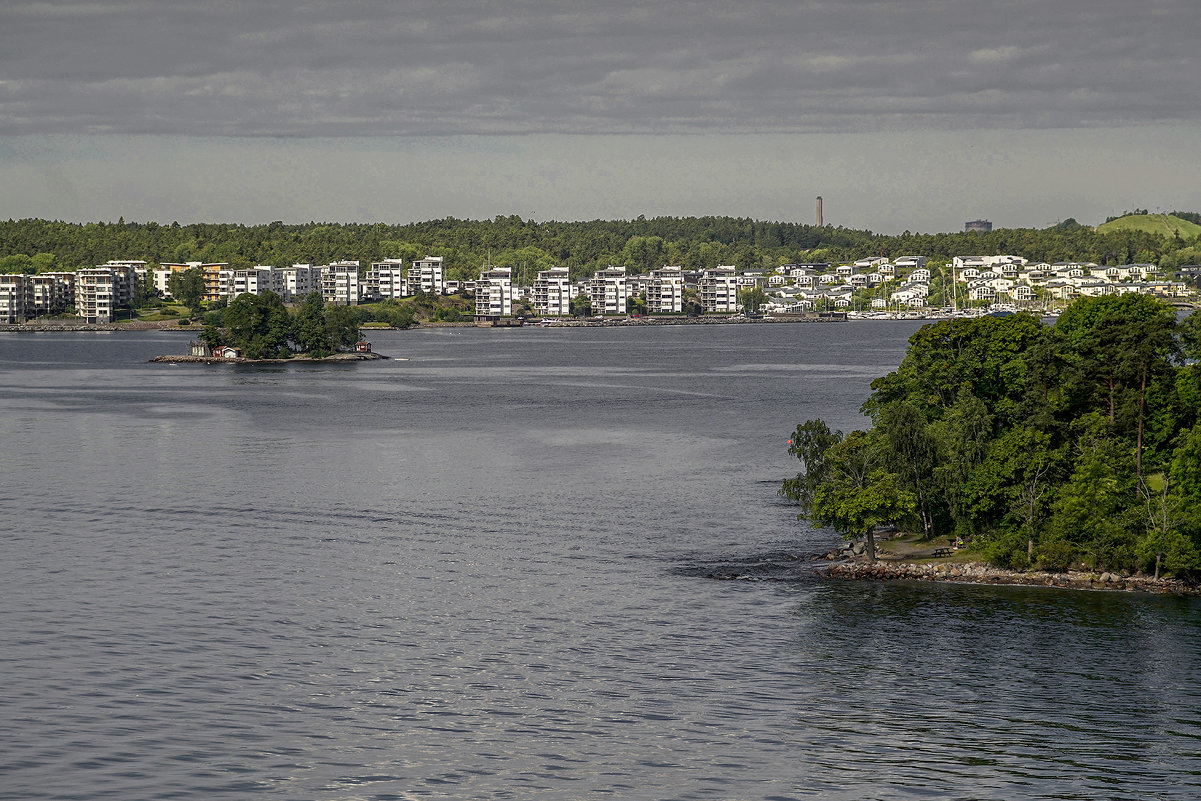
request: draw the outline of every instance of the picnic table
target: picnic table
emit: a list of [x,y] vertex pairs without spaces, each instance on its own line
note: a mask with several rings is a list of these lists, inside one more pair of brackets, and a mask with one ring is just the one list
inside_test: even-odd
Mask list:
[[936,548],[932,553],[932,557],[941,557],[950,556],[955,549],[956,542],[955,538],[950,538],[947,540],[948,546]]

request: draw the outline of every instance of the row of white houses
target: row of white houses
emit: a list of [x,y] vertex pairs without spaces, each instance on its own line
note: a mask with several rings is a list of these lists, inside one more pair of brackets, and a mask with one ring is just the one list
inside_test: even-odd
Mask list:
[[[0,275],[0,322],[15,322],[72,309],[87,322],[112,322],[118,308],[132,303],[139,282],[146,282],[163,297],[170,297],[171,274],[198,268],[203,276],[205,301],[231,300],[240,294],[272,291],[288,303],[319,291],[327,304],[346,305],[409,297],[421,292],[442,294],[473,289],[476,319],[487,320],[512,315],[516,301],[526,299],[536,315],[570,316],[574,297],[585,295],[594,315],[623,315],[630,298],[644,298],[648,313],[682,314],[685,289],[695,290],[705,314],[739,312],[739,291],[760,285],[772,295],[764,311],[790,314],[821,308],[850,308],[858,292],[887,286],[870,299],[871,308],[928,306],[932,276],[925,257],[875,258],[837,265],[822,263],[786,264],[770,274],[760,270],[740,271],[730,264],[696,272],[669,265],[645,274],[628,274],[625,267],[608,267],[581,281],[572,282],[566,267],[540,271],[531,286],[516,286],[510,268],[486,266],[478,280],[463,283],[445,280],[442,257],[427,256],[406,264],[400,259],[384,259],[362,269],[357,261],[339,261],[324,265],[301,264],[231,269],[228,264],[193,262],[165,264],[149,271],[143,261],[120,260],[71,273]],[[1180,282],[1156,280],[1153,264],[1102,266],[1085,262],[1031,263],[1017,255],[955,256],[943,276],[945,302],[1031,302],[1038,296],[1054,300],[1142,291],[1171,297],[1186,294],[1188,287]]]
[[[1077,297],[1139,292],[1171,297],[1187,295],[1189,288],[1182,282],[1157,279],[1154,264],[1107,266],[1079,262],[1033,263],[1015,255],[956,256],[942,273],[945,303],[1001,302],[1030,303],[1040,298],[1050,301],[1065,301]],[[845,309],[854,306],[857,291],[886,287],[868,300],[859,295],[872,309],[926,307],[929,303],[932,273],[922,256],[894,260],[870,259],[832,268],[829,264],[788,265],[766,281],[774,296],[766,309],[775,312],[800,312],[822,307]]]
[[[558,267],[539,272],[531,288],[516,287],[512,282],[510,268],[494,268],[483,271],[480,280],[465,288],[474,289],[477,320],[495,319],[510,313],[516,297],[527,297],[534,313],[543,316],[571,315],[573,298],[585,296],[594,315],[623,315],[627,313],[629,299],[644,296],[648,313],[682,314],[686,273],[678,266],[667,266],[644,275],[629,276],[624,266],[602,269],[584,281],[572,282],[567,269]],[[705,311],[715,313],[737,311],[738,276],[734,267],[725,266],[704,271],[698,278],[698,292]]]

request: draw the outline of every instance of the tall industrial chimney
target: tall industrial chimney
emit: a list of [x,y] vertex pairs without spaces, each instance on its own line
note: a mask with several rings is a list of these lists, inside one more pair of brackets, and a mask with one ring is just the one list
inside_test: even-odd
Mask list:
[[819,227],[823,226],[822,196],[817,196],[816,201],[816,225]]

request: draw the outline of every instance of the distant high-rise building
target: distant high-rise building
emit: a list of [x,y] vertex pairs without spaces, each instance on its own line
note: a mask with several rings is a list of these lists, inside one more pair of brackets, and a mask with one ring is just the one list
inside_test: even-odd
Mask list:
[[980,219],[966,222],[964,226],[965,232],[975,232],[979,233],[990,232],[992,229],[992,223],[988,220]]
[[823,220],[822,197],[817,195],[816,202],[816,226],[820,227],[824,225]]

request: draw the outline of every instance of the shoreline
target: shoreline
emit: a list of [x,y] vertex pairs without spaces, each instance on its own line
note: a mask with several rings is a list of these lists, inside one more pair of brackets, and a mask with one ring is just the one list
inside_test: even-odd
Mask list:
[[922,581],[984,585],[1029,586],[1117,592],[1140,592],[1189,596],[1201,596],[1201,586],[1174,579],[1135,575],[1122,575],[1109,572],[1068,571],[1064,573],[1038,571],[1020,572],[993,567],[981,562],[954,562],[944,563],[889,561],[878,561],[873,564],[852,561],[836,563],[816,571],[828,578],[842,580],[887,581]]
[[243,357],[196,356],[188,355],[160,355],[149,360],[150,363],[185,364],[272,364],[350,362],[384,360],[390,357],[374,353],[338,353],[327,357],[319,357],[298,356],[291,358],[252,359]]
[[[523,325],[497,326],[502,329],[519,327],[542,328],[637,326],[751,324],[845,322],[849,320],[845,313],[838,312],[822,316],[816,313],[809,315],[781,315],[770,319],[738,318],[730,316],[701,316],[695,317],[671,316],[634,318],[623,316],[615,316],[601,320],[593,318],[549,318],[525,321]],[[0,323],[0,333],[51,333],[145,331],[161,331],[195,333],[204,327],[201,323],[183,326],[174,321],[147,321],[92,323],[60,321],[51,322]],[[419,330],[423,328],[492,327],[482,326],[471,320],[449,322],[433,321],[415,323],[407,329],[401,329],[384,325],[368,324],[361,327],[364,332],[385,330]]]

